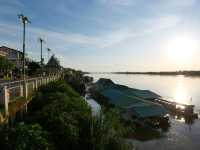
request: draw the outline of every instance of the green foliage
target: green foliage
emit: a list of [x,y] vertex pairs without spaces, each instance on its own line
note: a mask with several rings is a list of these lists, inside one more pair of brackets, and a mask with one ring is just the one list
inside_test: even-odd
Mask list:
[[62,81],[52,82],[46,86],[42,86],[36,94],[31,103],[31,117],[29,117],[29,122],[38,122],[43,128],[49,132],[55,144],[58,149],[64,149],[67,147],[70,149],[78,149],[83,147],[87,149],[90,147],[90,143],[88,142],[88,138],[90,135],[91,115],[91,111],[87,104],[81,97]]
[[103,114],[98,117],[92,117],[91,110],[85,101],[73,90],[63,81],[59,81],[50,83],[39,88],[30,104],[29,115],[25,121],[25,125],[18,125],[14,127],[5,127],[0,130],[0,145],[2,149],[11,149],[13,144],[17,149],[56,149],[63,150],[61,149],[77,150],[81,149],[86,150],[128,150],[130,149],[123,139],[126,132],[124,125],[121,120],[118,110],[112,109],[104,114]]
[[111,109],[111,110],[107,112],[103,115],[103,114],[98,118],[93,118],[92,135],[93,149],[98,150],[127,150],[131,149],[130,145],[129,145],[124,141],[123,136],[128,133],[120,118],[118,110],[114,109]]
[[69,73],[65,73],[64,78],[67,83],[68,84],[77,92],[82,96],[84,96],[86,92],[85,85],[85,77],[84,77],[82,72],[78,71],[70,71],[70,73],[68,72]]
[[60,80],[61,81],[51,82],[46,86],[46,85],[40,87],[38,91],[39,92],[43,94],[50,93],[58,92],[63,93],[64,93],[70,97],[77,97],[79,96],[72,88],[67,85],[64,81]]
[[41,68],[39,64],[39,63],[33,61],[29,63],[28,66],[28,75],[31,76],[37,75],[40,74]]
[[36,124],[27,125],[23,124],[19,124],[14,127],[2,126],[0,129],[0,143],[1,149],[10,150],[16,149],[17,150],[45,150],[54,149],[52,145],[50,144],[49,143],[48,136],[47,132],[44,131],[40,125]]
[[70,99],[70,98],[64,95],[63,95],[59,97],[58,96],[59,104],[56,100],[47,106],[45,106],[39,114],[39,122],[47,131],[51,132],[53,138],[56,144],[59,149],[63,149],[66,147],[71,148],[69,149],[74,149],[81,144],[80,141],[85,138],[82,134],[84,131],[85,133],[85,129],[90,128],[90,127],[86,125],[90,125],[90,117],[91,117],[89,107],[88,109],[86,104],[85,104],[77,98]]
[[0,73],[4,75],[10,73],[10,71],[12,71],[15,67],[16,66],[7,59],[7,58],[0,56]]

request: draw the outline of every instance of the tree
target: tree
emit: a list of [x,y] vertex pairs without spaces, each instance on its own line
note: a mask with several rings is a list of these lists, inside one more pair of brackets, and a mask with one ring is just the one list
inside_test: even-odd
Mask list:
[[92,119],[91,111],[89,107],[86,102],[63,81],[59,81],[57,82],[53,82],[46,86],[42,86],[39,91],[33,99],[31,103],[29,122],[33,122],[32,123],[36,122],[40,124],[43,128],[49,132],[55,144],[58,149],[66,149],[66,147],[72,150],[81,149],[81,148],[90,150],[91,145],[90,140],[91,117]]
[[28,66],[28,75],[31,76],[38,75],[40,72],[41,66],[39,65],[40,64],[34,61],[33,61],[29,63]]
[[19,124],[14,127],[2,126],[0,129],[0,145],[1,149],[10,150],[16,149],[17,150],[40,150],[45,150],[54,149],[54,147],[49,141],[47,132],[43,130],[41,126],[37,124],[26,125],[24,124]]
[[56,73],[60,71],[61,70],[61,66],[59,61],[54,55],[52,56],[51,57],[48,62],[46,66],[47,71],[49,74],[54,73]]
[[1,76],[5,76],[4,75],[8,76],[8,75],[15,67],[15,65],[6,58],[1,56],[0,57],[0,70]]

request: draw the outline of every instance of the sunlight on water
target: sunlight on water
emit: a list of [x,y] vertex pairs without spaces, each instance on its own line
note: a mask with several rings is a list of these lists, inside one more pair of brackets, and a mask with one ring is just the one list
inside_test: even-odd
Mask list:
[[181,76],[178,81],[176,87],[176,89],[175,89],[173,98],[175,102],[186,104],[189,104],[190,103],[190,99],[191,99],[188,95],[184,82],[184,78],[185,77]]
[[185,123],[185,121],[184,117],[180,117],[176,116],[175,116],[174,120],[175,119],[179,122]]

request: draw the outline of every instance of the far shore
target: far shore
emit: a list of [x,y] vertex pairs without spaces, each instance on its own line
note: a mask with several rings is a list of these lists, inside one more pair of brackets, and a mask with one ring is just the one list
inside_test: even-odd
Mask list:
[[138,75],[136,74],[147,75],[163,75],[167,76],[165,75],[170,76],[168,75],[173,76],[181,75],[188,76],[194,76],[192,77],[198,76],[196,77],[200,76],[200,71],[169,71],[153,72],[132,72],[126,71],[128,72],[85,72],[85,74],[93,74],[91,73],[100,74],[134,74]]

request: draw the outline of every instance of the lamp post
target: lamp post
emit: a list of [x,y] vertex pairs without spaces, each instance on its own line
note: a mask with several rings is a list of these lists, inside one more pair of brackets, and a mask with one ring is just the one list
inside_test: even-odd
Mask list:
[[28,23],[31,23],[28,18],[29,17],[22,15],[24,14],[20,14],[19,16],[18,14],[19,19],[22,21],[23,25],[23,79],[25,79],[25,27],[27,26],[24,26]]
[[39,38],[39,40],[41,48],[41,72],[43,75],[43,61],[44,61],[43,57],[43,53],[42,44],[46,42],[41,38]]

